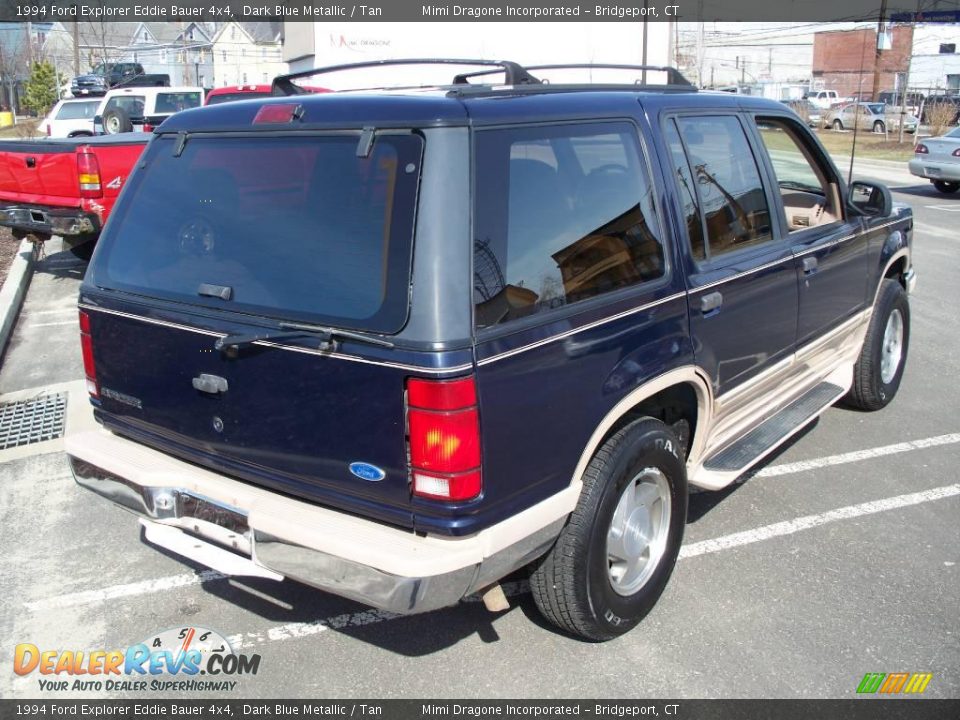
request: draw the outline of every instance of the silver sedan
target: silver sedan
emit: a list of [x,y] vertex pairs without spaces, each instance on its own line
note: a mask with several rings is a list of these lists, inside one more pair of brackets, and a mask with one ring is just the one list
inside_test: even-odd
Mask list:
[[[870,102],[851,104],[832,110],[825,115],[825,127],[832,127],[836,130],[853,129],[856,116],[856,123],[859,129],[881,133],[890,130],[898,130],[901,122],[901,116],[897,109],[888,107],[885,103]],[[919,119],[909,113],[902,116],[905,131],[911,133],[916,131],[919,124]]]
[[914,157],[909,162],[909,170],[914,175],[928,179],[941,192],[950,194],[960,189],[960,126],[940,137],[926,138],[916,146]]

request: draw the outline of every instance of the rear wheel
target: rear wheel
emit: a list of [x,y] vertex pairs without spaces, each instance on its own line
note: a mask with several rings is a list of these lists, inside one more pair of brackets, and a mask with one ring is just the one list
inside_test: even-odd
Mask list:
[[940,181],[933,181],[933,184],[936,189],[942,193],[949,194],[955,193],[960,187],[960,183],[956,182]]
[[833,129],[838,131],[843,130],[843,124],[839,119],[835,119],[832,124]]
[[675,565],[685,524],[688,498],[685,467],[678,438],[662,421],[644,417],[627,425],[607,440],[592,459],[584,475],[581,499],[550,552],[544,557],[531,575],[531,591],[540,610],[549,621],[573,634],[592,641],[610,640],[629,631],[650,611],[662,593]]
[[863,410],[877,410],[886,406],[895,396],[901,382],[908,351],[910,331],[910,310],[906,292],[897,280],[885,279],[882,283],[861,352],[854,369],[854,379],[852,387],[845,399],[848,404]]
[[885,126],[883,122],[878,120],[874,122],[873,127],[873,132],[878,133],[885,133]]

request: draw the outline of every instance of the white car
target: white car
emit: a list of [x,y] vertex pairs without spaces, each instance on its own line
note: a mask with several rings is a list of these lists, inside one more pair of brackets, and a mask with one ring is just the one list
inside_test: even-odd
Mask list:
[[201,87],[124,87],[108,91],[100,101],[94,119],[94,134],[116,134],[128,132],[150,132],[165,119],[171,115],[182,110],[199,107],[203,104],[204,92]]
[[59,101],[41,122],[39,131],[49,137],[64,138],[94,135],[93,120],[99,104],[99,99],[68,99]]
[[939,137],[926,138],[916,145],[914,158],[909,161],[909,170],[913,175],[928,179],[938,191],[947,194],[952,194],[960,190],[960,126]]
[[850,98],[840,97],[836,90],[822,90],[818,91],[811,91],[804,97],[818,107],[824,110],[829,109],[836,104],[850,100]]

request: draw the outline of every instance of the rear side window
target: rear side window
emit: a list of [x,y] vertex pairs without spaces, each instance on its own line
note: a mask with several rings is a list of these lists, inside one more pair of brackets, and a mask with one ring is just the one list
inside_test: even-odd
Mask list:
[[[382,332],[397,332],[406,321],[413,230],[422,145],[419,135],[379,133],[369,157],[357,157],[358,134],[315,136],[190,138],[179,157],[174,156],[175,141],[165,136],[151,142],[144,169],[134,176],[104,234],[94,273],[97,284],[145,295],[233,311]],[[201,286],[224,288],[227,299],[209,296]]]
[[655,214],[652,190],[634,127],[626,122],[479,131],[476,135],[476,197],[474,255],[474,297],[477,327],[494,325],[659,278],[665,273],[665,254]]
[[156,99],[155,112],[159,114],[175,113],[187,109],[198,107],[201,105],[201,92],[182,92],[180,93],[158,93]]
[[[707,235],[706,259],[766,242],[772,240],[770,212],[758,167],[744,130],[736,116],[714,116],[710,117],[679,117],[676,121],[692,173]],[[685,192],[681,182],[680,192]],[[695,256],[699,250],[694,246]]]
[[144,96],[128,95],[118,95],[109,99],[104,108],[104,114],[110,110],[121,109],[130,117],[142,117],[144,112]]
[[66,103],[62,105],[56,116],[56,120],[66,120],[91,119],[94,117],[96,109],[99,104],[98,100],[91,102],[84,102]]

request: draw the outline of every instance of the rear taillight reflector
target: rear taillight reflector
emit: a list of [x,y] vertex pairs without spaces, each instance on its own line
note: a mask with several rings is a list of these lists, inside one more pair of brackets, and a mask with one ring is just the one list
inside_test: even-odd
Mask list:
[[80,196],[86,198],[97,198],[102,197],[102,190],[100,178],[98,161],[95,155],[89,152],[81,152],[77,154],[78,177],[80,192]]
[[929,149],[925,145],[921,143],[916,146],[915,151],[916,154],[929,154]]
[[91,397],[99,398],[99,388],[96,377],[96,370],[93,352],[91,332],[90,319],[87,313],[80,311],[79,316],[79,321],[81,333],[81,345],[83,361],[87,390]]
[[471,377],[454,380],[437,380],[409,379],[407,387],[407,416],[413,494],[418,496],[451,501],[469,500],[479,496],[482,490],[479,416],[477,406],[475,380]]

